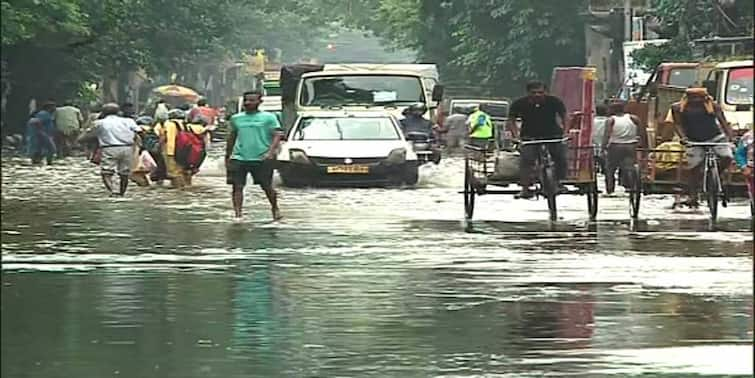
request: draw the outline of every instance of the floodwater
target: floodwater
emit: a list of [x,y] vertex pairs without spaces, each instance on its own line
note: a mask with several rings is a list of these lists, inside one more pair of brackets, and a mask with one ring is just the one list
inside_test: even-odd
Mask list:
[[423,170],[417,189],[282,189],[283,222],[273,223],[259,189],[248,187],[246,222],[234,225],[228,189],[217,155],[207,163],[191,193],[133,187],[124,200],[105,197],[94,167],[76,157],[45,169],[29,167],[25,160],[7,156],[2,161],[2,343],[1,377],[537,377],[546,376],[600,377],[615,376],[674,377],[751,375],[753,367],[752,237],[748,205],[739,201],[720,211],[721,220],[715,231],[710,230],[705,213],[671,212],[671,198],[657,196],[644,199],[640,223],[629,225],[626,197],[601,198],[599,222],[587,223],[586,198],[559,196],[561,220],[550,226],[544,201],[515,200],[509,196],[480,197],[474,223],[466,224],[463,220],[462,163],[457,157]]

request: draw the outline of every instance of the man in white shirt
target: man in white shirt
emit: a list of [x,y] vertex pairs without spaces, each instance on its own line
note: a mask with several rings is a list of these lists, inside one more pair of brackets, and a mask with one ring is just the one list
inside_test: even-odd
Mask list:
[[[113,102],[104,105],[102,110],[103,118],[95,121],[94,131],[97,137],[99,145],[102,149],[101,172],[104,185],[113,196],[123,196],[126,191],[132,167],[134,152],[134,145],[139,127],[133,119],[119,116],[119,106]],[[120,192],[113,192],[113,185],[112,178],[116,171],[120,179]]]

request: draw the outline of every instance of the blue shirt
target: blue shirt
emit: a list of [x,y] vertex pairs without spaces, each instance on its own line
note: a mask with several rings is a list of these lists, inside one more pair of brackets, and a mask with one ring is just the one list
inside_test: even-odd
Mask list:
[[51,136],[55,134],[56,128],[55,126],[53,114],[45,110],[41,110],[33,117],[39,119],[42,123],[42,128],[44,132]]

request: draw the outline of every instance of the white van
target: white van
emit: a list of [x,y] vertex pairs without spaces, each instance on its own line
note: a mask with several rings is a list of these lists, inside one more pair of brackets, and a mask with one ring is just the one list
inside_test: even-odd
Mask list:
[[299,72],[295,75],[282,75],[281,82],[282,89],[284,122],[288,130],[299,113],[326,110],[362,111],[373,111],[388,112],[399,119],[403,118],[402,111],[412,103],[424,103],[429,110],[425,117],[434,121],[435,111],[442,96],[443,87],[438,84],[438,74],[436,66],[432,64],[329,64],[319,67],[308,67],[303,73]]
[[731,124],[736,133],[742,134],[753,128],[753,60],[748,60],[718,63],[709,73],[708,78],[704,83],[708,91],[716,100],[722,109],[726,118]]

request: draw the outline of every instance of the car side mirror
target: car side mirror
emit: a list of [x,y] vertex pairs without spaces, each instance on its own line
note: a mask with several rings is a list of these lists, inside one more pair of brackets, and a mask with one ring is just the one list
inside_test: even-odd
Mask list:
[[706,80],[704,81],[703,82],[703,86],[707,91],[709,95],[715,98],[717,98],[717,82],[714,80]]
[[444,92],[444,87],[441,85],[435,85],[432,92],[432,100],[436,102],[442,101]]

